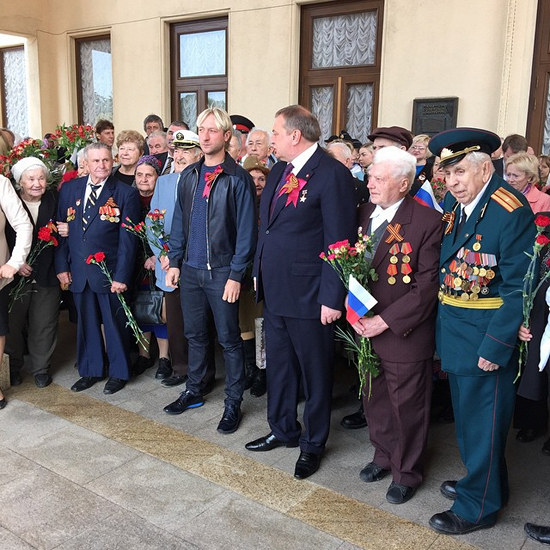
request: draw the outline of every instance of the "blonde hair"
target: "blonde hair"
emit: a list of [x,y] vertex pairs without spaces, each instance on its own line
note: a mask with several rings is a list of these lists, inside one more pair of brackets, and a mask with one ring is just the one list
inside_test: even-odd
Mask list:
[[143,154],[145,145],[145,140],[141,134],[134,130],[124,130],[119,133],[116,140],[116,144],[117,148],[120,148],[121,144],[127,142],[134,143],[140,151],[140,156]]
[[511,165],[515,165],[521,171],[527,175],[528,183],[531,184],[538,182],[539,176],[539,162],[537,156],[524,152],[519,152],[512,155],[506,160],[505,165],[506,168]]

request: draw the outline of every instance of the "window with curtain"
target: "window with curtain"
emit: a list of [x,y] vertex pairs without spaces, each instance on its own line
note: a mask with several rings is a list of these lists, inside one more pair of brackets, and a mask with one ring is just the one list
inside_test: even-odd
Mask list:
[[2,113],[3,126],[24,137],[28,136],[29,131],[28,124],[28,114],[25,53],[23,45],[18,47],[0,48],[0,90]]
[[76,52],[77,76],[78,115],[80,124],[88,124],[95,125],[99,119],[113,120],[113,93],[111,47],[110,35],[75,40]]
[[380,52],[383,6],[383,0],[349,0],[303,6],[302,13],[300,63],[300,103],[310,109],[319,119],[323,141],[333,134],[338,134],[344,129],[355,139],[365,142],[375,123],[381,70]]
[[185,121],[193,131],[196,131],[196,122],[198,114],[208,107],[217,107],[227,110],[227,18],[212,19],[171,24],[171,57],[172,119]]

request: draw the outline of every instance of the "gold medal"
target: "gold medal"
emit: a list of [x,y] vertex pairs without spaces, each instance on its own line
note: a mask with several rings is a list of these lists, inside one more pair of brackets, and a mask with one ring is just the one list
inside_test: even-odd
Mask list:
[[405,275],[404,277],[403,275],[403,282],[407,284],[409,284],[411,281],[411,279],[409,275]]
[[460,296],[461,300],[465,301],[469,300],[469,294],[466,292],[465,292]]
[[472,293],[476,295],[480,293],[481,288],[478,284],[474,284],[471,290]]
[[473,269],[473,275],[479,275],[479,267],[475,266]]
[[484,277],[486,276],[487,272],[487,270],[483,267],[479,269],[479,276]]
[[395,277],[392,276],[388,278],[388,282],[390,285],[394,285],[396,282],[396,281]]
[[495,277],[495,273],[492,269],[488,269],[485,276],[490,280],[494,278]]
[[404,254],[406,255],[403,255],[402,260],[403,263],[409,263],[410,261],[410,256],[408,254]]
[[389,263],[396,264],[398,262],[398,258],[394,255],[395,256],[391,256],[389,261],[391,262]]
[[478,252],[481,248],[481,244],[479,242],[475,242],[477,243],[474,243],[472,247],[474,251]]
[[456,277],[454,280],[454,284],[455,288],[460,288],[462,284],[462,279],[460,277]]
[[474,301],[479,299],[479,298],[478,294],[471,294],[470,299],[470,300],[474,300]]

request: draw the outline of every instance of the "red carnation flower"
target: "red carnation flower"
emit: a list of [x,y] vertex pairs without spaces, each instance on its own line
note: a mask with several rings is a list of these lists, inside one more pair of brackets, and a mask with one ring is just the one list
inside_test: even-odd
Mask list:
[[536,243],[541,246],[546,246],[549,242],[550,244],[550,238],[542,234],[539,234],[536,239]]
[[89,264],[91,264],[92,263],[94,259],[94,255],[90,254],[86,260],[86,263]]
[[97,252],[93,255],[95,260],[95,261],[100,262],[104,260],[105,258],[105,253],[101,252]]
[[541,227],[546,227],[550,225],[550,217],[542,215],[539,214],[535,219],[535,222],[536,226]]

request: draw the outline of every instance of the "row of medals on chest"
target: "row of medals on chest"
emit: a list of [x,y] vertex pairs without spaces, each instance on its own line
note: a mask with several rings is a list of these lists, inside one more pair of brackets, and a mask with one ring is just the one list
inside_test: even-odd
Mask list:
[[396,275],[398,274],[399,270],[397,265],[399,261],[397,254],[402,253],[400,271],[403,276],[402,279],[403,283],[408,284],[411,282],[410,272],[412,274],[412,269],[410,265],[411,260],[410,255],[412,248],[409,242],[404,242],[400,245],[396,243],[390,248],[389,252],[390,256],[389,261],[390,263],[387,268],[388,280],[388,284],[392,285],[396,284],[397,280]]
[[[495,272],[492,268],[496,266],[496,257],[492,254],[481,253],[480,236],[476,236],[477,241],[472,246],[473,251],[463,248],[459,250],[456,257],[449,265],[447,274],[441,287],[441,292],[450,295],[456,295],[463,300],[477,300],[481,295],[486,296],[489,292],[488,284],[495,276]],[[446,272],[446,268],[442,268],[442,273]]]

